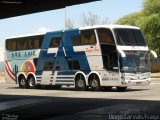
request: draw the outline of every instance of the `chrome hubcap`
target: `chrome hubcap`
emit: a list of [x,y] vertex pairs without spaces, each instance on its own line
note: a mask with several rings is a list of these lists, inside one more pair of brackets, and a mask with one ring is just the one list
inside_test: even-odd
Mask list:
[[84,85],[84,81],[83,80],[79,80],[78,83],[78,87],[83,87]]
[[25,79],[23,77],[21,80],[21,85],[24,86],[25,84]]
[[94,87],[94,88],[98,86],[98,84],[97,80],[92,80],[92,84],[91,82],[92,87]]

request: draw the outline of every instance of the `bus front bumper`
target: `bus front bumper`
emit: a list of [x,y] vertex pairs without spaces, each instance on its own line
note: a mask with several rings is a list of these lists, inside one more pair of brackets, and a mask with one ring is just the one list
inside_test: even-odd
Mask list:
[[128,80],[122,81],[120,86],[148,86],[150,84],[151,80],[149,79],[145,79],[147,80]]

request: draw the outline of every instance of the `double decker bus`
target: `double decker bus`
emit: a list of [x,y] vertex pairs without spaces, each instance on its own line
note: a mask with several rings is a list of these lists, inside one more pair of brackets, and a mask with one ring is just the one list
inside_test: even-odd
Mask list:
[[119,90],[125,90],[129,86],[138,86],[149,85],[151,76],[150,67],[150,53],[152,53],[156,62],[157,56],[155,52],[149,50],[146,43],[140,28],[132,26],[118,25],[96,25],[77,29],[72,29],[63,31],[48,32],[44,34],[23,36],[11,38],[6,39],[5,65],[6,69],[5,76],[7,83],[14,83],[19,84],[19,88],[35,88],[41,85],[51,85],[55,87],[60,87],[63,85],[74,85],[77,90],[85,90],[90,87],[93,90],[98,90],[102,88],[111,89],[109,88],[115,87]]

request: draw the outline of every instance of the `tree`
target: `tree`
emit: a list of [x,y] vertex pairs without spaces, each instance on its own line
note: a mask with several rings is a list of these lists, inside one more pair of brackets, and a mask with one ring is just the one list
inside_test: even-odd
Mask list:
[[143,10],[144,14],[149,15],[153,14],[160,13],[160,0],[144,0],[144,4],[143,2],[144,6],[143,4],[144,8]]
[[143,4],[143,8],[140,12],[134,13],[132,13],[119,19],[116,23],[120,24],[124,24],[137,26],[141,28],[144,33],[145,37],[145,38],[147,41],[150,49],[157,51],[157,54],[158,52],[160,57],[160,0],[144,0]]
[[82,14],[80,17],[80,22],[82,23],[79,23],[83,26],[92,26],[98,24],[108,24],[109,23],[107,18],[106,17],[103,21],[99,15],[92,13],[94,12],[89,11],[87,14],[83,13]]
[[[94,13],[89,11],[88,13],[82,13],[79,20],[78,19],[80,26],[91,26],[99,24],[99,25],[104,24],[109,24],[110,23],[107,18],[103,19],[100,19],[102,18],[98,15]],[[72,21],[69,17],[66,21],[65,25],[66,29],[70,29],[75,27],[75,24],[73,19]]]

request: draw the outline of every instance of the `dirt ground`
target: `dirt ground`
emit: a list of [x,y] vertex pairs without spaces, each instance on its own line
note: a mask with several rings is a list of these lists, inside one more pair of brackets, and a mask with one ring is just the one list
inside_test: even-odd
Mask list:
[[153,78],[160,78],[160,73],[152,73],[151,76]]
[[6,80],[5,79],[5,77],[4,76],[0,76],[0,81]]

